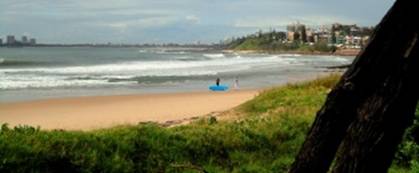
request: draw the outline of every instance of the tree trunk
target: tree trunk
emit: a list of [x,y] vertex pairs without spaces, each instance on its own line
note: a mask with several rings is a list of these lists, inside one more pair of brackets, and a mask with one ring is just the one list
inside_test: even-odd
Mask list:
[[[318,173],[327,172],[339,146],[344,139],[340,156],[333,172],[339,172],[386,171],[391,162],[396,148],[406,127],[411,123],[418,98],[418,87],[414,81],[414,75],[418,75],[418,44],[416,44],[418,32],[415,16],[419,16],[419,10],[414,11],[414,1],[404,0],[398,0],[393,6],[377,27],[367,47],[358,56],[349,70],[345,73],[340,81],[328,96],[325,104],[319,112],[296,159],[290,171],[292,173],[301,173],[314,172]],[[385,157],[379,157],[378,154],[385,154]]]

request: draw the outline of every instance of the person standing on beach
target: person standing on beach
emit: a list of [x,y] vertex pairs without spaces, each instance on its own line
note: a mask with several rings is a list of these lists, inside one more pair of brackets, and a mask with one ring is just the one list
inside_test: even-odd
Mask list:
[[217,78],[216,81],[216,85],[219,86],[220,82],[220,78]]
[[235,90],[239,89],[239,84],[238,77],[236,77],[234,83],[234,89],[237,89]]

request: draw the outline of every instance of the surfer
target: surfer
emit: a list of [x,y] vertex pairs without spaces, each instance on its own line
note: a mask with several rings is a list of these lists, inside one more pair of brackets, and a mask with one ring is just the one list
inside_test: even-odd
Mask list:
[[220,82],[220,78],[217,78],[216,81],[216,85],[219,86]]

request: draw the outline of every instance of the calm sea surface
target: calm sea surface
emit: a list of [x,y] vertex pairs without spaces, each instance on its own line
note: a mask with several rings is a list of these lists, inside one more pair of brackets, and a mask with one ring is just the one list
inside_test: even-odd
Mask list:
[[235,79],[239,79],[239,87],[248,89],[273,86],[324,73],[326,66],[332,66],[352,63],[353,57],[296,55],[243,54],[202,51],[193,49],[155,48],[0,48],[0,102],[7,102],[62,97],[102,95],[179,92],[190,91],[204,91],[215,82],[216,77],[221,78],[221,83],[232,86]]

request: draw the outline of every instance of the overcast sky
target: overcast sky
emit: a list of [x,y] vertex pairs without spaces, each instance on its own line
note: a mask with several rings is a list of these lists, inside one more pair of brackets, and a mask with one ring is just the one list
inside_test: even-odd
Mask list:
[[255,32],[260,29],[265,30],[272,28],[282,30],[286,24],[298,21],[310,25],[320,25],[338,22],[346,24],[356,24],[366,26],[376,25],[394,2],[394,0],[352,0],[348,1],[342,0],[0,0],[0,39],[10,34],[15,35],[20,38],[22,34],[37,38],[38,42],[45,43],[160,43],[168,42],[191,43],[198,41],[205,43],[217,42],[228,37],[239,36]]

